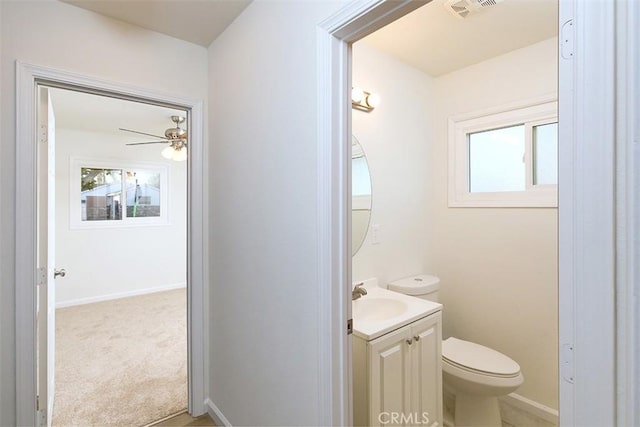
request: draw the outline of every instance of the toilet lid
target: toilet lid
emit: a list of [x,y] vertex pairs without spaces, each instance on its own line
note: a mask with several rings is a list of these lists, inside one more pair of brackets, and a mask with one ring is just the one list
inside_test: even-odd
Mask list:
[[440,279],[435,276],[424,274],[413,276],[393,281],[388,284],[388,289],[394,291],[402,293],[406,295],[419,296],[428,294],[439,290],[440,284]]
[[445,360],[453,364],[469,370],[477,371],[493,375],[504,376],[516,376],[520,371],[520,366],[515,361],[503,354],[490,348],[474,343],[451,337],[442,342],[442,355]]

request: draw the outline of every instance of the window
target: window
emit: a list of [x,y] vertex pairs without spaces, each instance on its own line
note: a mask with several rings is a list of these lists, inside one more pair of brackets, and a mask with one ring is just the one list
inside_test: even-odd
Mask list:
[[474,113],[449,119],[449,207],[557,207],[557,158],[558,146],[557,105],[555,101],[528,103],[497,112],[491,111]]
[[167,173],[166,166],[159,164],[147,164],[80,159],[72,159],[70,174],[70,220],[71,228],[86,228],[145,225],[158,225],[167,224]]
[[525,169],[523,160],[525,149],[525,137],[523,124],[498,129],[487,130],[468,134],[469,164],[469,192],[521,191],[525,190]]
[[555,123],[533,126],[533,160],[534,164],[533,173],[533,185],[557,185],[558,171],[558,125],[556,121]]

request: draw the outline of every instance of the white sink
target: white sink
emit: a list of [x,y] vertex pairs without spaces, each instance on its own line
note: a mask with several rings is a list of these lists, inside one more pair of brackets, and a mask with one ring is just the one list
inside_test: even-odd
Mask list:
[[380,321],[400,316],[402,314],[408,310],[408,303],[394,299],[375,297],[370,297],[364,296],[357,300],[353,301],[353,317],[358,319],[360,321]]
[[369,341],[424,317],[441,310],[442,306],[437,303],[406,295],[378,287],[377,279],[370,279],[364,282],[363,288],[367,290],[367,294],[352,302],[352,311],[354,335]]

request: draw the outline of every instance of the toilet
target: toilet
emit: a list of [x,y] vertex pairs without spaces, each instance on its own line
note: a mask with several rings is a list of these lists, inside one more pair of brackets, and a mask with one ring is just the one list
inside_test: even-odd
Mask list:
[[[502,425],[498,401],[498,397],[512,392],[522,385],[524,378],[517,362],[497,351],[478,344],[453,337],[449,337],[442,342],[442,366],[444,386],[455,394],[455,409],[454,422],[456,426],[493,426],[498,427]],[[432,301],[438,302],[438,292],[440,288],[440,281],[438,277],[430,275],[418,275],[394,281],[388,284],[389,290]]]

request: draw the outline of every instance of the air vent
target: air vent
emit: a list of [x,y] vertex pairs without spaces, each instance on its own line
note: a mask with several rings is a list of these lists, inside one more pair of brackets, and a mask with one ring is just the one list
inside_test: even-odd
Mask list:
[[455,16],[462,19],[481,10],[494,6],[504,1],[505,0],[447,0],[444,5],[449,12]]

